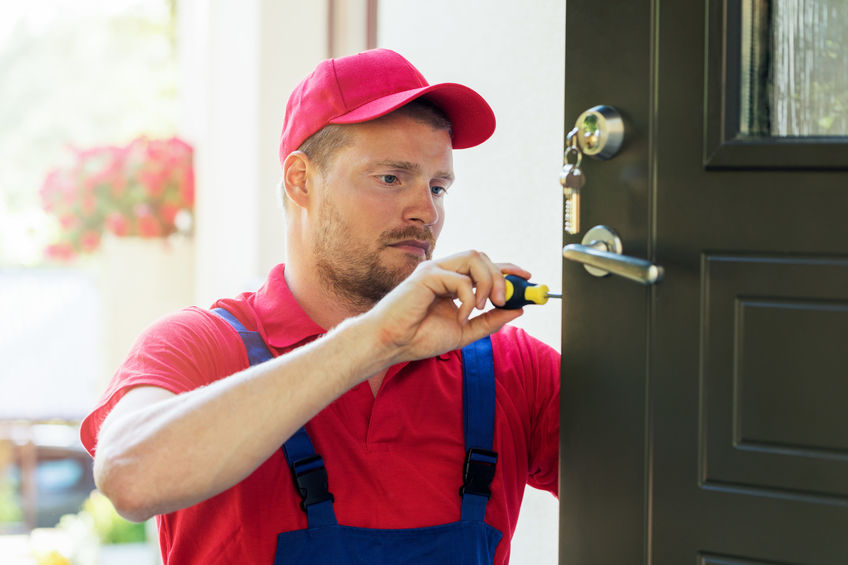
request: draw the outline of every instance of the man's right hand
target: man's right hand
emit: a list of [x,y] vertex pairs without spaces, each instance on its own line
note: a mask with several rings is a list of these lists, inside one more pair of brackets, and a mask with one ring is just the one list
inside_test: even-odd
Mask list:
[[492,262],[483,252],[467,251],[443,259],[423,262],[409,277],[362,317],[361,321],[376,324],[377,358],[386,358],[387,366],[400,362],[430,357],[459,348],[496,331],[522,314],[522,310],[492,309],[472,318],[473,309],[484,310],[487,300],[496,305],[503,305],[505,300],[504,274],[512,274],[529,279],[530,273],[512,264]]

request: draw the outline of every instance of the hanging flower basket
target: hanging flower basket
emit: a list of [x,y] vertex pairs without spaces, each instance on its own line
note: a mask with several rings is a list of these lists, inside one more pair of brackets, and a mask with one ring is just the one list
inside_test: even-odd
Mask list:
[[73,163],[67,167],[57,168],[48,173],[40,192],[43,209],[55,219],[55,236],[45,250],[47,258],[68,261],[80,254],[90,253],[98,249],[103,235],[108,232],[120,237],[164,238],[178,232],[188,233],[191,229],[194,201],[193,148],[177,137],[162,140],[139,137],[126,146],[107,146],[75,151]]

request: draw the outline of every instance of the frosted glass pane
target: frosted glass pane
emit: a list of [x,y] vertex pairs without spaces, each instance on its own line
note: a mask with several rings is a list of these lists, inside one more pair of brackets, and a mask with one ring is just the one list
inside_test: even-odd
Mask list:
[[848,136],[848,0],[742,0],[741,100],[740,127],[743,134],[754,136]]

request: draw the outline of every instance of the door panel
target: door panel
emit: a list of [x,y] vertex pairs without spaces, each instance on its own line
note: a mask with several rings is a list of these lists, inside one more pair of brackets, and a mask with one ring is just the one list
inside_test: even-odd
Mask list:
[[717,488],[745,488],[775,495],[831,499],[834,504],[848,497],[848,413],[844,406],[848,393],[848,379],[834,379],[832,368],[846,365],[844,348],[848,331],[848,260],[713,255],[704,257],[702,289],[703,323],[700,411],[702,484]]
[[[569,0],[566,6],[566,132],[580,112],[599,103],[613,105],[624,115],[627,127],[624,150],[608,162],[584,160],[583,231],[602,223],[620,232],[625,254],[646,258],[666,268],[663,282],[647,288],[622,279],[591,277],[580,265],[564,262],[560,562],[583,565],[616,563],[733,565],[831,565],[848,563],[848,431],[846,350],[848,329],[848,146],[844,137],[776,138],[739,133],[741,0],[707,0],[703,3],[618,0],[603,3]],[[564,237],[565,243],[581,242],[582,234]]]

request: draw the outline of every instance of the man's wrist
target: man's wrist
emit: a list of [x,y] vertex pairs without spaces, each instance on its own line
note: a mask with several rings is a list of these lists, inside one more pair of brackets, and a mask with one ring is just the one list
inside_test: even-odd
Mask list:
[[349,366],[353,371],[352,377],[354,381],[351,386],[358,384],[397,363],[398,348],[393,344],[387,344],[382,338],[379,323],[366,313],[361,315],[347,319],[333,329],[327,337],[338,342],[340,351],[344,351]]

